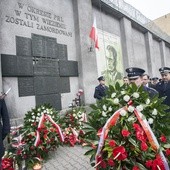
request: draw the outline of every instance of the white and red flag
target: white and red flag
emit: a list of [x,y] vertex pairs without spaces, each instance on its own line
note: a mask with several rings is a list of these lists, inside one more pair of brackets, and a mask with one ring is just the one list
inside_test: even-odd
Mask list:
[[92,27],[90,33],[90,35],[89,35],[92,40],[94,41],[95,47],[95,48],[99,49],[98,38],[98,34],[96,24],[96,19],[94,16],[94,19]]

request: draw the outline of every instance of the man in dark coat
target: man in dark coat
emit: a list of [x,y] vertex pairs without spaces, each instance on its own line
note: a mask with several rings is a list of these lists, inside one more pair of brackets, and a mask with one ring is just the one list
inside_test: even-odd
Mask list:
[[[162,79],[162,81],[158,83],[157,82],[156,89],[159,93],[159,97],[166,97],[165,101],[164,99],[164,104],[168,105],[169,107],[170,105],[170,68],[168,67],[163,67],[159,69]],[[170,109],[167,111],[170,112]]]
[[[127,68],[126,71],[128,73],[127,75],[129,79],[130,83],[134,83],[138,86],[144,85],[143,84],[143,75],[145,71],[146,70],[144,70],[140,68],[134,67],[130,67],[132,68]],[[153,97],[159,93],[154,89],[146,86],[143,86],[143,89],[148,92],[150,97]]]
[[0,101],[0,170],[2,169],[1,164],[1,160],[4,154],[5,150],[3,143],[3,141],[7,135],[10,131],[10,122],[8,113],[6,105],[4,99],[5,98],[1,96]]
[[109,88],[105,85],[105,80],[103,76],[101,76],[98,78],[99,84],[96,88],[95,86],[94,98],[98,99],[98,100],[102,99],[102,96],[103,98],[106,94],[106,90]]

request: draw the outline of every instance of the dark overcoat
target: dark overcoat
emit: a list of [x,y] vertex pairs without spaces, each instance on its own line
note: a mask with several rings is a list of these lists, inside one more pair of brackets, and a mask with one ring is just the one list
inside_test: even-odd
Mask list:
[[8,133],[10,132],[10,122],[8,113],[6,105],[4,99],[0,99],[0,160],[4,154],[5,149],[4,148],[3,141]]
[[[166,83],[163,81],[158,83],[157,82],[156,89],[159,93],[159,97],[165,97],[166,95],[166,99],[164,100],[164,104],[168,105],[169,107],[170,105],[170,81]],[[168,110],[169,112],[170,110],[170,109]]]
[[95,87],[94,98],[98,99],[98,100],[102,99],[102,96],[103,98],[106,94],[106,92],[108,88],[107,86],[104,86],[100,84],[99,85]]

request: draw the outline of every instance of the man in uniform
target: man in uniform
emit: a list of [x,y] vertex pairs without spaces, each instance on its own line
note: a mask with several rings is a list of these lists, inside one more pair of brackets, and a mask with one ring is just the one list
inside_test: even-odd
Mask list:
[[0,170],[2,169],[1,165],[1,161],[4,154],[5,150],[3,143],[3,141],[7,135],[10,131],[10,123],[7,109],[4,99],[4,98],[2,95],[0,98]]
[[[168,67],[163,67],[159,69],[162,79],[162,81],[158,83],[157,82],[156,89],[159,93],[159,97],[166,97],[164,101],[164,105],[165,104],[169,106],[170,106],[170,68]],[[170,109],[168,109],[168,113],[170,110]]]
[[94,98],[98,99],[98,100],[102,99],[102,96],[103,98],[106,94],[106,90],[109,88],[105,85],[105,80],[103,76],[101,76],[98,78],[99,84],[96,88],[95,86]]
[[[130,67],[132,68],[127,68],[126,71],[128,73],[127,77],[128,76],[130,83],[134,83],[138,86],[144,85],[143,84],[143,75],[145,71],[146,70],[144,70],[140,68],[134,67]],[[143,86],[144,90],[148,92],[150,97],[152,97],[156,95],[157,94],[159,93],[154,89],[149,87]]]

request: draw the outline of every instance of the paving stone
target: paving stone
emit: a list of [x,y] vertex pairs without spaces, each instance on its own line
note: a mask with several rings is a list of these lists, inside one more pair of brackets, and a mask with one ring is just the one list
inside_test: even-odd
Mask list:
[[89,157],[85,156],[84,154],[87,150],[87,148],[83,148],[83,147],[79,145],[76,145],[73,147],[66,146],[60,147],[53,153],[50,153],[50,159],[46,162],[44,163],[43,168],[42,170],[94,170],[94,168],[92,168],[90,164]]

